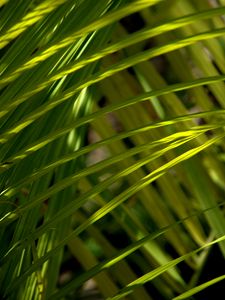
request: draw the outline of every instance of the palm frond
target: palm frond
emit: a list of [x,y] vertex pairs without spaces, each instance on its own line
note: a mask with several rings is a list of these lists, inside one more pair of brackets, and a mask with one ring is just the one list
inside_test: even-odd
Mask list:
[[224,203],[225,179],[223,154],[224,150],[225,69],[224,50],[224,16],[225,9],[223,1],[161,0],[99,0],[95,3],[91,0],[50,0],[16,1],[0,1],[0,89],[1,97],[0,122],[0,187],[0,236],[1,242],[0,299],[82,299],[87,282],[91,282],[98,294],[105,299],[184,299],[191,297],[198,299],[197,293],[224,279],[224,274],[213,275],[203,283],[201,277],[204,266],[210,263],[208,251],[218,245],[222,260],[225,254],[225,232]]

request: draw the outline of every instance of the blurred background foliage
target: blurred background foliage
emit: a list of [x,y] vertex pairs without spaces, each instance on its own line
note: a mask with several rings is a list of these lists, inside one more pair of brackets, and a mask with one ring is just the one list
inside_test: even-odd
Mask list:
[[225,220],[224,215],[225,173],[225,130],[225,54],[225,0],[58,0],[0,0],[0,160],[0,237],[1,241],[0,258],[0,299],[39,299],[130,299],[134,300],[189,299],[213,299],[214,294],[224,293]]

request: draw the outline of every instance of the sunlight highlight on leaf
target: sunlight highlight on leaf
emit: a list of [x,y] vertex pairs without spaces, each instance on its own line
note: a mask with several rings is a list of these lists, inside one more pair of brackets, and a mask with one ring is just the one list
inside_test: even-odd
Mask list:
[[3,35],[0,36],[0,49],[3,48],[10,42],[17,37],[24,31],[29,27],[33,25],[39,21],[42,18],[48,14],[59,6],[66,2],[68,0],[47,0],[43,2],[39,5],[40,6],[35,7],[33,11],[29,12],[23,19],[11,28]]

